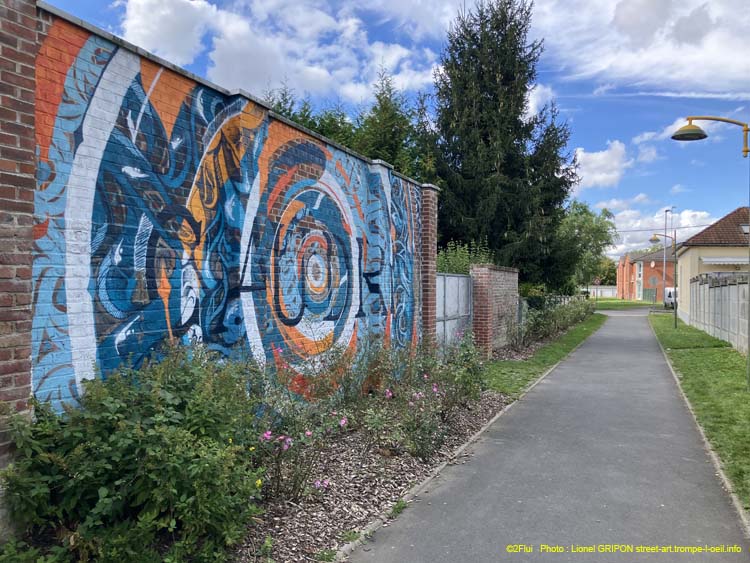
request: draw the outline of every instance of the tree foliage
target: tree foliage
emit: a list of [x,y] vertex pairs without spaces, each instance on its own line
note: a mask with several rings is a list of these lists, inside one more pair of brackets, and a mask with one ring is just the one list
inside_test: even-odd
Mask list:
[[617,235],[613,214],[605,208],[597,215],[587,204],[574,200],[570,204],[558,231],[558,238],[572,267],[571,271],[573,283],[577,286],[586,286],[593,282],[594,278],[601,275],[602,259],[607,248],[614,244],[617,239]]
[[458,16],[449,32],[447,43],[441,59],[441,69],[435,76],[439,153],[438,172],[443,187],[439,209],[440,240],[443,245],[449,240],[468,241],[488,240],[492,250],[502,263],[520,268],[523,280],[558,287],[569,279],[569,265],[560,260],[561,247],[555,236],[564,215],[564,204],[577,180],[575,159],[565,152],[570,133],[567,124],[559,122],[555,105],[546,106],[537,115],[529,115],[528,95],[536,78],[536,66],[543,49],[540,41],[527,42],[531,18],[531,3],[524,0],[489,0]]

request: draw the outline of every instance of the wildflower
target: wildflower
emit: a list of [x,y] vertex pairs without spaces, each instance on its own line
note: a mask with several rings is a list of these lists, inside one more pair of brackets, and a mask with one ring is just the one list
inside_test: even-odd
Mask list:
[[283,451],[287,450],[292,446],[293,442],[293,441],[290,437],[286,437],[283,443],[282,447]]
[[256,480],[255,484],[257,489],[261,488],[262,484],[262,480],[260,478]]
[[306,430],[305,432],[305,436],[307,437],[311,437],[313,433],[309,430]]
[[344,416],[339,422],[339,424],[341,427],[345,427],[346,426],[348,421],[346,416]]
[[326,480],[323,480],[322,484],[324,488],[328,488],[330,483],[328,479],[324,479]]
[[232,437],[229,437],[228,439],[228,443],[231,444],[233,443],[233,441]]
[[316,480],[314,483],[314,487],[317,489],[320,489],[321,487],[321,482],[320,480]]
[[270,441],[272,438],[272,432],[269,430],[267,430],[261,437],[261,441]]
[[390,389],[386,389],[385,391],[385,395],[386,399],[391,399],[393,396],[393,394],[391,390]]
[[437,383],[433,383],[432,388],[433,393],[437,394],[438,392],[439,394],[439,388]]
[[275,439],[278,441],[282,441],[286,439],[286,436],[284,435],[280,435]]
[[430,379],[429,378],[429,375],[426,373],[423,374],[423,379],[426,380]]
[[253,446],[249,448],[249,452],[253,452],[256,448]]

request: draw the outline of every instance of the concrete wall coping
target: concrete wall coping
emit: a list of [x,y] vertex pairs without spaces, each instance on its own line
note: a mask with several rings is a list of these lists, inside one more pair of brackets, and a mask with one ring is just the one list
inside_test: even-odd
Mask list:
[[475,264],[471,266],[471,270],[474,270],[476,268],[484,268],[489,270],[498,272],[519,273],[519,270],[515,268],[502,266],[498,266],[493,264]]
[[227,89],[162,58],[117,36],[42,0],[36,0],[37,7],[42,10],[102,37],[123,48],[205,86],[228,96],[241,96],[266,109],[271,117],[295,128],[306,134],[349,154],[371,165],[383,166],[389,169],[398,177],[417,186],[425,187],[420,182],[395,170],[393,165],[379,159],[371,159],[339,143],[301,125],[275,112],[268,103],[242,89]]

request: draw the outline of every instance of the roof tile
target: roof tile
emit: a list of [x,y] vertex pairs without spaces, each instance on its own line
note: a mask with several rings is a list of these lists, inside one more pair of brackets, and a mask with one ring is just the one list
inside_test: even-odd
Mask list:
[[742,231],[742,225],[749,225],[749,207],[739,207],[730,213],[711,225],[685,241],[684,246],[748,246],[748,236]]

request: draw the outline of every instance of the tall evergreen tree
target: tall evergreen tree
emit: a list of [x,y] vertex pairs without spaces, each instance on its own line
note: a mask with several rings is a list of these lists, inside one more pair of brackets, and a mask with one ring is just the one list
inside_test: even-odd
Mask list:
[[402,172],[408,174],[411,167],[411,155],[408,149],[413,133],[410,110],[405,97],[395,86],[393,77],[385,69],[381,69],[373,87],[375,100],[372,106],[360,115],[353,148],[370,158],[384,160]]
[[479,2],[473,10],[459,14],[450,30],[435,82],[440,156],[437,169],[443,184],[439,212],[439,231],[442,244],[450,240],[479,241],[486,239],[497,256],[506,264],[519,267],[524,280],[556,286],[566,277],[558,269],[555,254],[560,247],[555,235],[564,214],[564,203],[576,181],[575,162],[565,151],[570,132],[567,125],[559,122],[554,106],[546,107],[536,115],[528,115],[528,95],[535,82],[537,64],[542,51],[542,41],[527,41],[533,5],[528,0],[488,0]]

